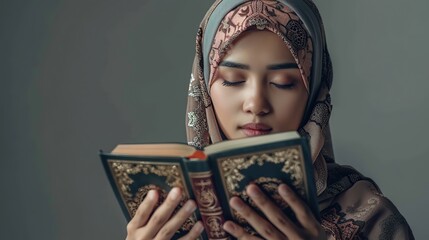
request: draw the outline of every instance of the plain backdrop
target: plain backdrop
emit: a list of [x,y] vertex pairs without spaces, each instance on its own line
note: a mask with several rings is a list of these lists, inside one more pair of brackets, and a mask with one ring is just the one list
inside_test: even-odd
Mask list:
[[[173,141],[185,141],[185,130],[184,126],[186,94],[195,47],[195,36],[198,24],[212,1],[194,0],[0,0],[0,143],[1,149],[0,182],[0,239],[105,239],[124,239],[126,223],[103,171],[98,155],[99,149],[110,150],[118,143]],[[418,239],[427,239],[429,234],[426,230],[429,196],[427,174],[429,149],[428,138],[429,64],[429,34],[427,30],[429,2],[425,0],[359,0],[317,0],[325,24],[328,44],[334,64],[334,81],[332,96],[334,108],[331,119],[331,126],[337,163],[352,165],[366,175],[373,178],[406,218]]]

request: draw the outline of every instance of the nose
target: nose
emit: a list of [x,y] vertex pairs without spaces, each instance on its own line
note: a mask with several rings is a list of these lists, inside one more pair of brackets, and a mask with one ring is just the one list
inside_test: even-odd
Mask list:
[[263,84],[252,84],[252,86],[249,86],[245,94],[243,105],[243,111],[247,113],[249,113],[256,116],[263,116],[271,112],[271,107],[269,99],[267,90]]

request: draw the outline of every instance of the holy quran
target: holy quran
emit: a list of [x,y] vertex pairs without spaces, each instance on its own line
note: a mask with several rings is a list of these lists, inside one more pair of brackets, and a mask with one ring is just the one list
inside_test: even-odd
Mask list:
[[237,196],[254,208],[259,211],[247,195],[244,188],[250,183],[255,183],[289,216],[293,219],[293,213],[277,192],[278,184],[285,183],[295,190],[308,205],[315,216],[319,216],[312,165],[308,141],[296,132],[287,132],[233,140],[229,140],[211,145],[202,150],[198,150],[192,146],[178,143],[142,144],[125,144],[119,145],[110,153],[100,152],[101,159],[113,190],[128,221],[133,217],[139,205],[150,189],[156,189],[160,194],[160,201],[165,198],[172,187],[180,187],[184,195],[179,206],[183,205],[188,199],[195,199],[198,209],[185,223],[178,232],[174,235],[174,239],[180,238],[190,230],[195,222],[202,220],[205,230],[199,238],[204,239],[234,239],[221,228],[225,220],[232,220],[241,225],[249,232],[256,233],[250,225],[241,217],[240,213],[230,208],[228,202],[231,197]]

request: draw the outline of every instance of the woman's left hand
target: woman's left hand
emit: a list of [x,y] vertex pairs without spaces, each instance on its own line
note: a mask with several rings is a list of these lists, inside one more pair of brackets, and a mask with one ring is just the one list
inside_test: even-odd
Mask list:
[[[246,190],[247,193],[257,206],[264,214],[266,218],[262,217],[246,204],[238,197],[231,198],[230,205],[234,209],[257,231],[259,235],[265,239],[313,239],[322,240],[326,239],[326,235],[320,224],[314,216],[308,206],[285,184],[281,184],[278,189],[280,195],[286,202],[290,206],[301,226],[298,226],[290,220],[276,204],[272,201],[254,184],[250,184]],[[232,221],[227,221],[223,226],[226,231],[238,239],[261,239],[248,233],[240,226]]]

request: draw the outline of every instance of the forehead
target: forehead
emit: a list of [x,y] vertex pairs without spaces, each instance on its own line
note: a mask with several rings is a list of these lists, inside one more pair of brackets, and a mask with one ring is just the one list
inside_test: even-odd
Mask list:
[[249,30],[244,32],[236,39],[232,42],[228,48],[228,50],[222,60],[235,61],[239,61],[244,63],[255,62],[267,62],[271,63],[290,62],[296,62],[286,43],[276,34],[268,30]]

